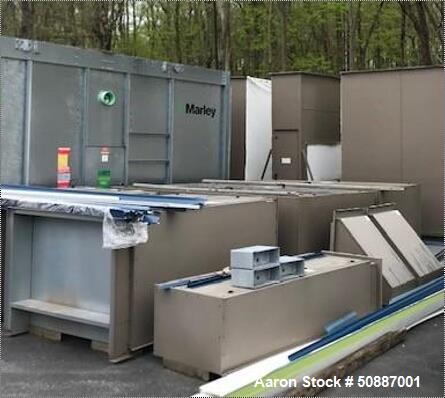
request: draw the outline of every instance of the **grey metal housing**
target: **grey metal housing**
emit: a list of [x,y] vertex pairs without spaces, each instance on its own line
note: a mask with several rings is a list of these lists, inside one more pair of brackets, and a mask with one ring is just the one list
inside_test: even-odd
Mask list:
[[[59,146],[71,147],[72,179],[76,184],[95,185],[97,169],[101,166],[100,149],[104,146],[110,148],[109,167],[113,184],[125,184],[138,181],[165,182],[193,182],[209,176],[223,178],[227,177],[230,121],[229,98],[230,77],[226,72],[106,53],[41,42],[2,37],[0,41],[1,73],[2,123],[0,178],[1,183],[19,183],[54,186],[56,182],[56,153]],[[110,91],[116,95],[116,103],[110,107],[98,101],[100,91]]]

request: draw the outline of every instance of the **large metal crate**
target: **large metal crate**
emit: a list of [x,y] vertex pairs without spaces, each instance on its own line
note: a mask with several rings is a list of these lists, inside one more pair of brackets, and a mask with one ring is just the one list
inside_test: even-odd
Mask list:
[[[5,37],[0,38],[2,118],[1,125],[2,134],[1,147],[0,182],[54,186],[56,182],[56,153],[58,147],[71,147],[72,178],[74,183],[90,185],[95,184],[97,170],[100,165],[100,149],[105,146],[110,150],[109,166],[114,185],[137,181],[166,182],[192,182],[207,177],[225,178],[228,172],[229,124],[229,74],[222,71],[118,55],[41,42]],[[101,91],[113,91],[116,101],[109,107],[100,102],[98,96]]]

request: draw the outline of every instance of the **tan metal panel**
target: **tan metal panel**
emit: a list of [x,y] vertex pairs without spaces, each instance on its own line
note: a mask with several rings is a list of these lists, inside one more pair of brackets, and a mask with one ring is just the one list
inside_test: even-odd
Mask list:
[[302,79],[302,140],[304,144],[320,144],[325,143],[330,144],[340,142],[340,80],[336,78],[303,74]]
[[443,197],[444,188],[443,161],[444,135],[445,119],[444,112],[445,102],[443,93],[444,79],[442,67],[430,67],[360,73],[343,74],[341,81],[342,112],[341,116],[342,140],[343,178],[353,180],[414,182],[421,184],[422,218],[422,235],[443,236]]
[[304,135],[302,139],[304,146],[311,144],[335,144],[340,142],[340,117],[339,112],[323,111],[315,109],[302,109],[302,131]]
[[360,74],[341,75],[341,128],[342,150],[342,176],[344,180],[397,182],[401,180],[401,143],[400,90],[400,78],[397,72],[390,73]]
[[[155,289],[154,294],[155,307],[154,354],[183,364],[198,363],[201,370],[208,370],[213,368],[215,358],[221,357],[221,347],[220,343],[222,326],[222,320],[219,316],[223,304],[215,297],[210,297],[202,295],[193,295],[187,294],[187,290],[178,289],[174,291]],[[184,342],[190,343],[181,350],[177,350],[177,346],[183,346]],[[192,350],[188,348],[198,346],[203,349]]]
[[302,107],[305,109],[315,109],[326,112],[331,112],[340,113],[340,80],[334,77],[303,74],[302,77]]
[[272,83],[272,125],[274,131],[281,130],[294,130],[299,131],[301,127],[300,125],[301,117],[301,76],[297,74],[298,75],[272,75],[271,79]]
[[231,78],[231,120],[230,169],[230,179],[243,180],[244,176],[246,152],[245,144],[246,140],[246,78]]
[[370,217],[385,237],[393,246],[410,267],[412,271],[417,278],[422,278],[430,274],[434,273],[442,268],[439,262],[428,248],[417,235],[413,229],[409,225],[398,210],[386,207],[382,208],[377,207],[373,210],[370,209]]
[[272,142],[272,174],[275,179],[299,179],[303,178],[302,171],[301,149],[300,142],[300,133],[293,131],[281,131],[277,133],[274,130]]
[[442,68],[425,70],[416,70],[401,72],[402,90],[402,108],[403,138],[402,142],[403,154],[403,164],[402,177],[404,181],[420,183],[422,199],[422,217],[423,233],[427,235],[443,236],[444,170],[444,130],[445,126],[444,75]]

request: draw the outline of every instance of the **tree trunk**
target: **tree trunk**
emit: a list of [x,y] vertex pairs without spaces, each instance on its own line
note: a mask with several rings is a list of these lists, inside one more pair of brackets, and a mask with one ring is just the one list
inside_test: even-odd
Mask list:
[[401,15],[401,21],[400,40],[400,58],[401,66],[405,66],[405,51],[406,31],[406,14],[402,12]]
[[281,38],[281,49],[280,47],[281,53],[281,70],[287,70],[288,50],[287,52],[288,46],[288,21],[290,8],[290,4],[287,0],[283,2],[278,2],[277,4],[279,7],[281,14],[282,23]]
[[427,65],[431,65],[432,63],[431,51],[430,36],[425,9],[426,5],[425,2],[420,1],[412,2],[407,2],[399,1],[399,5],[402,10],[411,21],[413,25],[419,40],[419,58],[420,64]]
[[21,20],[20,33],[20,37],[29,39],[33,38],[33,31],[34,26],[33,22],[34,14],[34,4],[30,1],[20,1],[21,13]]
[[180,8],[181,4],[180,0],[175,2],[174,17],[175,35],[176,61],[180,63],[182,63],[183,62],[182,55],[181,36],[180,21],[181,16],[180,15]]
[[355,50],[356,46],[355,33],[355,23],[356,19],[354,15],[354,2],[350,1],[348,11],[348,22],[347,26],[348,32],[348,70],[354,69],[355,63]]
[[273,2],[269,2],[268,7],[268,28],[267,32],[268,42],[268,57],[267,61],[269,70],[272,70],[272,26],[273,6]]
[[217,3],[219,11],[221,26],[220,48],[221,62],[221,66],[226,70],[230,70],[230,6],[231,8],[230,1],[218,0]]
[[219,42],[218,35],[219,37],[218,20],[218,14],[217,5],[216,1],[213,1],[213,12],[214,42],[214,52],[215,68],[219,68],[220,67],[219,56]]

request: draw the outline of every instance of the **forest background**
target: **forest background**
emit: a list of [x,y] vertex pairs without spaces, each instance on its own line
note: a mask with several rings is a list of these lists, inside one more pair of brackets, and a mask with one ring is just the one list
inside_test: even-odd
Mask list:
[[444,1],[175,1],[156,1],[118,0],[108,1],[1,1],[2,35],[34,39],[155,59],[214,68],[230,70],[233,75],[267,76],[270,72],[290,70],[306,70],[325,73],[337,73],[343,70],[375,69],[422,65],[443,64],[443,37]]

